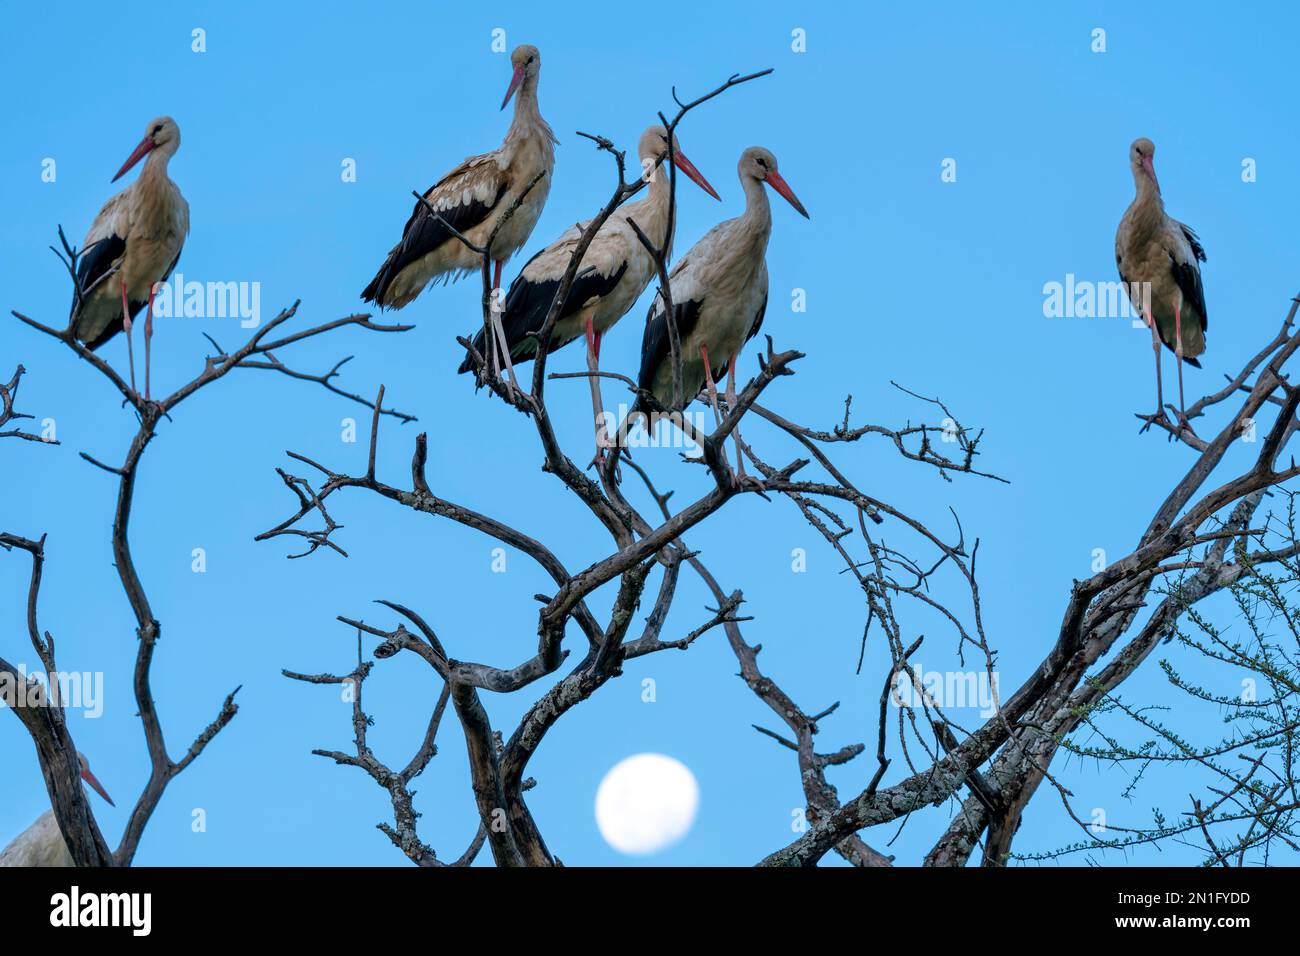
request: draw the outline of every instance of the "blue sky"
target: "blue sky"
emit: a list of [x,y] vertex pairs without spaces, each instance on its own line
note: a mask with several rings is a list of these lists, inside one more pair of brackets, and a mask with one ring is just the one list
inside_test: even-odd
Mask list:
[[[575,130],[604,133],[629,148],[656,112],[737,72],[776,71],[699,109],[678,130],[683,148],[724,197],[721,205],[683,184],[677,250],[743,207],[734,164],[744,146],[768,146],[813,219],[808,222],[777,200],[768,259],[772,292],[765,332],[808,355],[764,400],[791,418],[829,427],[851,391],[857,415],[893,426],[936,417],[888,383],[941,396],[964,423],[987,428],[982,463],[1011,486],[905,467],[883,443],[848,449],[841,463],[872,492],[943,528],[949,504],[979,538],[985,621],[1007,686],[1015,686],[1049,647],[1072,579],[1088,574],[1094,548],[1119,557],[1189,461],[1187,450],[1138,433],[1133,414],[1153,404],[1150,339],[1118,319],[1045,319],[1042,287],[1051,280],[1113,280],[1113,231],[1132,194],[1127,144],[1149,135],[1169,211],[1198,229],[1207,250],[1208,354],[1187,376],[1189,398],[1209,390],[1273,334],[1295,289],[1296,160],[1300,143],[1292,115],[1294,12],[1203,4],[913,4],[576,4],[561,17],[546,5],[204,3],[5,9],[2,118],[3,304],[58,325],[69,303],[67,279],[47,248],[60,222],[79,241],[151,116],[175,116],[184,139],[170,171],[190,202],[192,229],[179,269],[195,280],[260,282],[264,317],[299,297],[303,324],[348,314],[405,221],[411,197],[464,157],[498,145],[509,119],[497,110],[510,68],[491,48],[493,29],[542,49],[541,109],[560,139],[554,185],[528,254],[607,200],[612,168]],[[348,713],[333,691],[285,681],[279,669],[347,671],[356,645],[336,613],[391,625],[371,600],[385,597],[420,609],[456,656],[509,665],[532,653],[542,574],[518,553],[494,575],[491,540],[356,494],[334,501],[348,560],[329,553],[287,562],[284,544],[251,539],[289,514],[289,498],[273,469],[291,448],[346,470],[364,471],[364,410],[311,386],[249,370],[208,389],[162,427],[141,471],[131,541],[163,630],[152,682],[174,756],[215,713],[225,692],[242,683],[240,716],[168,791],[140,847],[139,864],[403,864],[374,824],[390,816],[386,796],[364,775],[308,753],[349,744]],[[591,810],[600,777],[623,756],[657,750],[685,762],[700,781],[700,817],[685,840],[646,862],[747,864],[791,840],[791,810],[803,804],[794,757],[749,726],[773,721],[742,683],[720,632],[689,651],[644,659],[556,727],[532,765],[531,804],[552,849],[571,865],[629,863],[601,840]],[[0,322],[0,374],[25,363],[21,408],[56,421],[62,446],[0,445],[0,526],[33,537],[49,533],[42,622],[58,639],[62,668],[105,672],[105,715],[73,719],[74,735],[119,805],[98,814],[114,844],[148,769],[128,679],[136,639],[107,544],[116,484],[76,454],[118,461],[135,429],[106,382],[63,348],[12,321]],[[379,385],[420,423],[384,426],[380,477],[404,485],[416,431],[431,432],[430,484],[439,495],[498,516],[549,543],[575,569],[604,555],[608,537],[540,465],[531,425],[456,376],[456,336],[476,328],[477,286],[432,289],[400,316],[418,326],[399,338],[349,331],[282,356],[316,372],[353,353],[342,384],[367,393]],[[822,728],[822,749],[875,738],[881,647],[854,676],[864,607],[833,556],[790,504],[745,497],[691,538],[727,589],[743,587],[763,667],[811,712],[844,702]],[[375,749],[396,765],[418,744],[436,686],[416,661],[382,662],[366,687]],[[438,756],[418,782],[423,837],[445,858],[459,855],[476,825],[458,727],[446,724]],[[1189,780],[1159,776],[1130,801],[1118,796],[1121,771],[1061,765],[1083,811],[1103,806],[1112,822],[1145,822],[1157,803],[1181,809]],[[200,370],[208,332],[228,347],[247,336],[231,319],[160,320],[153,350],[156,391],[170,390]],[[0,793],[0,845],[48,806],[34,753],[17,720],[0,720],[0,750],[12,771]],[[33,663],[21,625],[26,561],[0,556],[0,644],[8,659]],[[588,390],[578,379],[549,386],[552,415],[574,460],[589,453]],[[868,839],[904,862],[918,862],[948,816],[932,809]],[[1078,839],[1055,797],[1044,792],[1028,816],[1017,849],[1043,849]],[[606,338],[602,366],[635,373],[644,303]],[[704,489],[703,476],[668,453],[643,456],[679,502]],[[667,631],[681,634],[707,618],[705,592],[687,575]],[[540,689],[487,702],[496,727],[507,732]],[[954,667],[953,639],[935,628],[918,658],[928,670]],[[796,448],[756,423],[746,435],[769,461],[793,458]],[[1104,858],[1112,862],[1190,863],[1193,853],[1176,847]],[[832,775],[843,796],[859,791],[874,769],[865,757]],[[1169,697],[1153,665],[1128,686],[1136,699]],[[363,421],[361,443],[340,441],[343,418]],[[549,367],[577,371],[583,354],[567,349]],[[808,572],[791,573],[791,549],[808,549]],[[207,573],[191,573],[191,550],[206,550]],[[807,290],[807,312],[790,311],[793,289]],[[657,681],[657,702],[641,702],[643,678]],[[207,832],[190,832],[193,809],[207,812]],[[206,30],[206,53],[191,52],[192,29]],[[957,182],[940,182],[944,159],[957,161]],[[344,159],[356,159],[357,182],[340,181]],[[1241,181],[1245,157],[1257,160],[1257,182]],[[1089,49],[1096,27],[1106,29],[1107,52]],[[57,161],[57,181],[41,181],[43,159]],[[806,30],[807,52],[791,51],[794,29]],[[123,368],[120,338],[102,353]]]

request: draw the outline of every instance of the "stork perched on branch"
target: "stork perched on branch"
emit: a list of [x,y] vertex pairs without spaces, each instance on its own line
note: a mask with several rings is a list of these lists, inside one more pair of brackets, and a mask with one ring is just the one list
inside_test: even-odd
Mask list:
[[[667,234],[672,190],[668,175],[657,169],[669,152],[666,127],[655,124],[644,131],[638,143],[638,154],[649,183],[645,198],[618,207],[593,236],[551,332],[548,352],[552,352],[580,337],[586,338],[598,459],[608,445],[597,375],[602,337],[634,304],[658,270],[655,259],[635,233],[633,222],[656,248],[669,255],[673,236]],[[512,363],[527,361],[536,356],[537,340],[571,258],[590,220],[579,223],[531,258],[511,285],[505,298],[501,318],[506,350]],[[674,136],[672,152],[674,165],[716,200],[720,197],[680,149]],[[481,328],[472,343],[479,354],[487,354],[485,334]],[[468,356],[458,369],[462,374],[474,368]]]
[[[73,867],[74,862],[58,825],[53,809],[42,814],[29,828],[13,840],[0,854],[0,867]],[[111,798],[92,772],[84,755],[78,753],[81,770],[81,778],[97,792],[111,806],[115,806]]]
[[108,200],[91,225],[78,256],[76,282],[70,320],[74,335],[94,351],[123,329],[127,334],[131,387],[135,390],[132,320],[146,306],[145,337],[145,399],[149,401],[153,298],[155,285],[166,280],[178,262],[189,227],[189,205],[167,174],[168,163],[180,146],[180,131],[174,120],[165,116],[150,121],[144,137],[113,178],[115,182],[143,158],[148,158],[138,180]]
[[[808,213],[778,171],[777,159],[769,150],[754,145],[741,154],[737,171],[747,200],[744,215],[717,224],[682,257],[670,273],[670,288],[680,347],[683,403],[689,404],[706,385],[716,422],[721,422],[715,379],[728,372],[727,399],[729,408],[736,407],[735,362],[745,343],[757,334],[763,320],[768,294],[768,276],[765,253],[771,229],[771,210],[763,184],[770,186],[807,219]],[[643,338],[638,388],[652,393],[661,405],[674,411],[674,381],[667,315],[661,293],[652,302]],[[733,432],[736,444],[737,478],[745,477],[738,426]],[[631,412],[642,418],[648,430],[652,427],[644,399],[638,399]]]
[[[502,266],[527,240],[539,218],[549,192],[556,138],[538,110],[537,89],[541,60],[537,47],[521,44],[510,56],[514,71],[501,108],[516,98],[513,120],[502,145],[492,152],[470,157],[428,189],[411,214],[400,239],[360,297],[383,308],[399,309],[410,303],[434,280],[452,281],[481,267],[481,257],[455,234],[459,233],[477,247],[484,246],[501,218],[526,188],[527,194],[493,241],[491,255],[495,265],[493,288],[499,287]],[[530,189],[540,172],[544,174]]]
[[1194,230],[1166,214],[1153,162],[1155,147],[1150,139],[1138,138],[1130,147],[1130,163],[1137,193],[1118,226],[1115,245],[1117,268],[1135,308],[1142,314],[1151,332],[1156,364],[1158,405],[1154,414],[1146,418],[1148,428],[1153,420],[1164,418],[1160,350],[1161,343],[1175,352],[1178,375],[1180,427],[1187,427],[1183,391],[1182,362],[1200,368],[1197,358],[1205,351],[1205,333],[1208,321],[1199,261],[1206,261],[1205,252]]

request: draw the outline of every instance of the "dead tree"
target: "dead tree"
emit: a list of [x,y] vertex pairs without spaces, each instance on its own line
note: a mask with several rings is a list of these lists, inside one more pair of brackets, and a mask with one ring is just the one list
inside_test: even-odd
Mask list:
[[[368,747],[360,689],[374,666],[359,645],[355,668],[346,674],[285,674],[299,681],[353,685],[353,749],[313,752],[364,771],[390,794],[395,820],[379,827],[417,865],[444,865],[419,835],[409,784],[436,752],[435,741],[449,704],[465,738],[471,769],[471,786],[481,822],[478,833],[454,863],[468,864],[486,843],[498,865],[554,865],[557,861],[527,807],[528,763],[562,717],[643,656],[687,648],[719,628],[727,635],[748,684],[785,725],[785,733],[763,730],[796,752],[812,820],[820,826],[832,823],[840,805],[824,771],[864,752],[862,743],[820,754],[812,738],[835,706],[814,714],[802,709],[757,667],[758,651],[741,636],[743,592],[720,583],[687,543],[690,532],[744,494],[787,498],[848,560],[867,599],[868,622],[879,621],[893,650],[896,670],[906,670],[908,650],[893,609],[899,599],[940,607],[927,593],[929,578],[955,568],[974,596],[971,624],[946,610],[962,641],[993,663],[979,619],[973,555],[959,526],[951,541],[888,500],[860,489],[832,463],[827,447],[879,437],[920,467],[987,477],[975,467],[981,435],[961,428],[939,401],[920,399],[949,416],[949,426],[852,424],[847,401],[841,423],[826,431],[798,425],[757,402],[774,383],[793,374],[799,351],[776,352],[770,340],[759,367],[719,426],[707,435],[682,415],[674,421],[701,450],[685,467],[704,467],[712,479],[710,491],[675,512],[644,466],[622,447],[609,456],[593,480],[566,455],[554,431],[546,404],[547,341],[586,247],[607,217],[645,184],[624,179],[624,155],[602,136],[588,136],[614,159],[618,177],[611,199],[585,229],[542,325],[530,392],[523,393],[491,372],[500,366],[463,339],[483,383],[508,406],[528,416],[535,426],[544,469],[581,502],[610,537],[610,549],[580,570],[568,569],[544,542],[489,515],[438,496],[426,481],[427,435],[416,437],[409,480],[392,485],[376,474],[379,416],[373,417],[366,468],[352,475],[295,452],[290,456],[316,474],[279,473],[298,503],[294,513],[258,538],[302,537],[308,546],[294,557],[337,546],[336,496],[353,490],[378,495],[412,511],[461,523],[528,555],[554,580],[554,593],[539,596],[536,654],[509,666],[460,660],[419,610],[385,597],[379,603],[394,613],[393,625],[380,627],[343,614],[338,620],[376,641],[372,657],[381,661],[406,651],[424,660],[442,682],[421,748],[398,770],[387,765]],[[721,449],[742,417],[751,413],[772,423],[796,451],[794,456],[772,465],[746,447],[763,480],[739,484]],[[508,737],[492,726],[488,695],[518,693],[558,673],[572,653],[563,645],[571,624],[581,635],[579,660],[540,694]],[[664,628],[684,567],[700,577],[716,601],[698,624],[681,636],[665,637]],[[842,832],[829,844],[854,863],[875,866],[889,861],[852,832]],[[867,529],[888,522],[930,554],[914,560]],[[587,597],[606,583],[618,589],[611,614],[601,621],[587,608]],[[733,78],[708,95],[680,106],[674,119],[660,118],[671,131],[690,110],[755,75]],[[844,538],[859,533],[870,550],[869,567],[849,556]],[[671,302],[665,253],[642,238],[657,263],[662,295]],[[640,491],[625,493],[623,473],[635,474]],[[486,325],[491,294],[485,267],[483,307]],[[653,604],[640,625],[636,613],[649,595]],[[672,329],[672,355],[680,363],[680,342]],[[599,373],[605,378],[636,386],[621,374]],[[882,752],[873,790],[888,764]],[[649,508],[635,506],[630,498],[648,496]],[[803,477],[815,460],[819,475]],[[951,457],[940,450],[950,442],[956,449]],[[489,260],[491,240],[478,252]]]
[[[924,861],[931,865],[964,865],[979,848],[983,865],[1005,865],[1024,809],[1045,781],[1052,785],[1087,842],[1100,850],[1117,844],[1114,838],[1094,833],[1070,806],[1070,793],[1051,771],[1051,763],[1080,724],[1116,702],[1116,692],[1202,600],[1246,582],[1263,587],[1269,570],[1295,560],[1300,544],[1293,535],[1274,543],[1265,540],[1271,519],[1258,517],[1263,497],[1300,475],[1300,466],[1282,456],[1296,429],[1300,391],[1288,383],[1286,367],[1300,345],[1295,319],[1298,300],[1294,300],[1278,335],[1218,392],[1205,396],[1187,410],[1192,421],[1226,404],[1228,411],[1218,433],[1209,441],[1173,428],[1165,429],[1195,453],[1185,475],[1157,506],[1131,552],[1070,589],[1055,641],[1029,679],[999,704],[999,712],[960,741],[939,739],[947,753],[917,773],[883,790],[865,789],[798,840],[764,859],[766,864],[809,864],[849,834],[890,821],[966,789],[960,809]],[[1298,802],[1286,768],[1281,788],[1258,799],[1246,837],[1232,846],[1233,852],[1252,844],[1251,834],[1265,831],[1285,840]],[[1206,826],[1242,818],[1230,812],[1217,816],[1193,798],[1192,819],[1185,827],[1158,827],[1161,839],[1194,829],[1203,832],[1211,858],[1221,863],[1229,856],[1215,846]],[[1219,474],[1230,446],[1254,439],[1258,419],[1270,414],[1272,421],[1258,423],[1262,436],[1248,468]],[[1219,781],[1226,802],[1250,803],[1242,794],[1256,794],[1250,764]],[[1291,747],[1294,723],[1285,711],[1266,738]],[[1285,680],[1278,685],[1284,695],[1295,691]]]
[[[1300,475],[1282,455],[1295,430],[1300,391],[1288,383],[1285,367],[1300,346],[1293,305],[1277,337],[1220,390],[1189,407],[1190,420],[1231,408],[1217,435],[1205,441],[1186,429],[1170,435],[1196,456],[1155,510],[1131,552],[1068,590],[1058,631],[1030,676],[979,726],[961,727],[925,692],[910,660],[923,641],[907,614],[920,609],[945,621],[960,660],[969,653],[992,681],[998,661],[982,621],[976,554],[954,513],[952,534],[939,533],[887,494],[854,481],[832,458],[837,445],[879,439],[916,466],[998,480],[975,466],[983,433],[965,428],[940,400],[909,392],[947,426],[854,424],[848,399],[840,423],[824,429],[793,422],[765,402],[776,381],[793,375],[801,353],[767,348],[758,369],[715,430],[706,434],[683,418],[677,424],[701,450],[685,467],[704,467],[713,481],[708,493],[674,511],[651,470],[620,447],[591,478],[565,454],[551,425],[544,392],[548,381],[587,375],[546,375],[547,341],[587,244],[610,213],[641,187],[624,181],[623,156],[606,138],[592,136],[619,169],[615,193],[584,233],[541,329],[530,393],[522,393],[490,372],[498,366],[463,339],[482,381],[502,402],[533,420],[545,471],[577,498],[610,536],[610,549],[578,570],[567,568],[544,542],[485,513],[438,496],[426,481],[427,436],[416,438],[409,479],[393,485],[375,473],[380,419],[374,417],[365,472],[349,473],[294,453],[315,475],[280,474],[297,498],[296,512],[258,537],[302,536],[309,552],[335,544],[334,497],[350,490],[374,494],[420,514],[457,522],[528,554],[554,581],[554,593],[539,595],[536,654],[508,666],[459,660],[421,611],[385,597],[394,620],[383,628],[342,614],[338,620],[372,638],[377,661],[408,651],[425,661],[441,681],[422,747],[400,770],[391,769],[369,749],[359,688],[374,665],[359,646],[356,667],[347,675],[285,673],[309,682],[355,684],[353,750],[314,752],[365,771],[391,795],[395,821],[379,827],[418,865],[443,865],[433,849],[420,839],[410,782],[430,761],[449,703],[465,738],[481,828],[455,863],[469,863],[485,843],[499,865],[551,865],[557,862],[527,807],[528,763],[561,718],[645,655],[688,648],[711,631],[724,632],[748,685],[784,727],[759,730],[796,755],[810,826],[802,836],[760,861],[765,865],[813,865],[832,849],[856,865],[888,865],[893,859],[872,846],[864,832],[954,800],[957,810],[924,861],[927,865],[965,865],[978,848],[984,865],[1006,865],[1023,811],[1045,781],[1059,794],[1086,845],[1105,850],[1128,838],[1096,834],[1070,806],[1070,793],[1050,769],[1060,749],[1080,750],[1069,735],[1117,704],[1117,690],[1209,595],[1269,587],[1269,567],[1290,567],[1300,553],[1298,536],[1264,542],[1271,521],[1256,519],[1263,498]],[[880,688],[878,738],[825,751],[815,748],[815,737],[838,705],[817,709],[800,706],[758,664],[759,649],[743,638],[742,592],[734,582],[721,582],[688,545],[692,532],[740,495],[785,499],[824,539],[857,582],[866,608],[861,640],[884,639],[891,664],[875,681]],[[1178,827],[1128,828],[1151,839],[1200,832],[1214,861],[1242,860],[1250,847],[1292,840],[1295,789],[1288,759],[1267,788],[1258,783],[1262,760],[1231,773],[1202,748],[1194,756],[1229,780],[1190,806],[1190,818]],[[764,420],[796,450],[792,459],[744,446],[762,481],[740,485],[720,449],[745,414]],[[580,633],[578,661],[545,688],[508,736],[493,727],[489,695],[517,693],[558,673],[571,656],[564,644],[570,624]],[[700,577],[716,602],[697,627],[670,639],[662,633],[684,566]],[[875,758],[856,795],[842,800],[825,773],[870,751]],[[1273,412],[1249,466],[1225,478],[1220,472],[1228,450]],[[1292,753],[1294,722],[1286,701],[1259,737]],[[1294,694],[1293,672],[1238,650],[1282,696]],[[607,583],[618,590],[610,616],[600,621],[586,606],[587,597]],[[933,597],[940,575],[967,594],[961,607]],[[900,683],[919,689],[919,706],[890,709]],[[1216,842],[1210,831],[1222,823],[1246,822],[1233,840]],[[659,265],[660,295],[670,296],[664,252],[647,245]],[[648,593],[653,603],[640,626],[635,621]],[[605,371],[601,377],[636,387],[627,377]],[[484,270],[484,323],[491,295]],[[683,104],[672,127],[696,104]],[[631,503],[646,494],[649,508]],[[623,474],[635,475],[630,494]]]
[[[150,775],[137,799],[119,844],[111,850],[99,828],[80,782],[77,752],[60,701],[42,697],[40,684],[0,656],[0,672],[14,687],[23,686],[28,700],[38,704],[11,708],[33,739],[59,828],[77,865],[126,866],[132,862],[141,837],[169,782],[184,770],[236,715],[235,689],[225,699],[213,720],[201,731],[178,759],[170,754],[150,685],[151,667],[163,626],[153,614],[146,586],[136,570],[129,535],[137,476],[146,450],[164,422],[174,423],[173,415],[195,393],[219,381],[236,369],[266,369],[318,384],[332,392],[405,421],[412,417],[352,395],[334,384],[344,360],[323,374],[304,372],[284,364],[278,356],[296,344],[350,326],[378,332],[401,332],[411,327],[373,323],[368,315],[352,315],[316,326],[289,331],[299,307],[296,302],[260,328],[242,347],[228,353],[209,337],[213,350],[196,376],[161,401],[144,401],[102,357],[86,348],[69,329],[56,329],[15,311],[13,315],[24,324],[63,343],[77,357],[93,366],[122,398],[122,404],[138,421],[137,429],[119,464],[108,464],[82,450],[80,458],[110,475],[119,486],[111,533],[112,552],[122,592],[136,619],[137,650],[132,668],[133,690],[151,763]],[[5,531],[0,534],[0,547],[27,551],[32,563],[26,618],[29,639],[51,687],[57,686],[56,644],[51,632],[38,625],[40,583],[46,555],[46,537],[35,540]],[[0,394],[6,415],[10,414],[18,375]],[[76,285],[76,252],[64,241],[66,266]]]

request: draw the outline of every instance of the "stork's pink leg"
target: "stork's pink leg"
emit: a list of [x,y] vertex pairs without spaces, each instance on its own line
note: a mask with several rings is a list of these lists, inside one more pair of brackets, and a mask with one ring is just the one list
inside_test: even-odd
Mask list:
[[489,294],[489,311],[487,337],[485,345],[484,359],[490,361],[491,368],[490,373],[493,378],[500,379],[502,370],[501,357],[505,339],[500,320],[500,301],[497,294],[499,282],[500,262],[497,266],[498,279],[493,281]]
[[[735,385],[736,356],[732,355],[728,363],[728,371],[727,398],[729,413],[735,410],[737,403],[737,396]],[[744,479],[746,475],[743,460],[742,444],[740,436],[739,422],[732,431],[735,442],[737,461],[737,468],[736,475],[738,480]]]
[[612,446],[604,427],[604,416],[598,372],[599,368],[599,355],[602,335],[594,331],[593,311],[588,309],[585,326],[589,377],[592,395],[593,413],[595,424],[596,453],[592,463],[599,467],[603,462],[605,450]]
[[508,372],[509,383],[516,391],[520,390],[511,359],[509,345],[501,321],[501,312],[494,308],[490,312],[490,321],[495,348],[491,348],[493,373],[499,379],[503,368]]
[[136,386],[134,376],[133,346],[132,329],[133,324],[131,319],[124,277],[119,272],[119,283],[121,292],[123,315],[123,328],[127,337],[131,390],[136,393]]
[[516,391],[520,391],[508,344],[501,321],[501,309],[503,304],[500,298],[500,286],[501,276],[504,260],[496,259],[495,264],[492,291],[491,319],[495,330],[499,355],[497,363],[497,374],[499,375],[502,363],[508,374],[510,384]]
[[144,331],[145,353],[145,398],[147,403],[150,399],[150,376],[151,354],[152,322],[152,307],[154,299],[154,289],[151,285],[147,305],[146,322]]
[[721,425],[722,418],[718,403],[717,391],[711,368],[706,346],[701,343],[700,351],[704,367],[704,371],[710,403],[715,415],[715,425]]
[[1140,431],[1145,431],[1155,420],[1164,418],[1162,389],[1160,341],[1156,324],[1148,307],[1145,314],[1145,320],[1152,333],[1153,349],[1155,358],[1157,383],[1157,407],[1155,413],[1145,419],[1147,423]]
[[1177,371],[1178,371],[1180,424],[1186,421],[1183,387],[1183,345],[1181,335],[1181,303],[1175,302],[1175,328],[1176,344],[1175,348]]

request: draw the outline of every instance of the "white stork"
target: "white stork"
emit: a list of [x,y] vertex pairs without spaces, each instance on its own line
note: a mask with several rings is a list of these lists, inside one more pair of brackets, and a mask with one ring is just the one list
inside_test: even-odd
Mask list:
[[400,239],[360,297],[383,308],[401,309],[415,299],[429,283],[440,279],[449,282],[481,268],[481,258],[455,236],[454,229],[479,248],[485,245],[499,220],[540,172],[545,174],[530,190],[494,241],[491,252],[495,263],[493,289],[499,288],[502,264],[526,242],[542,211],[549,192],[554,161],[555,135],[538,110],[537,89],[541,59],[537,47],[522,44],[510,55],[514,71],[501,108],[516,98],[513,120],[502,145],[494,151],[470,157],[427,190],[423,202],[417,202]]
[[111,181],[115,182],[144,157],[148,158],[138,180],[108,200],[94,220],[84,240],[78,262],[77,278],[81,299],[75,293],[70,317],[74,335],[94,351],[122,329],[127,333],[131,386],[135,390],[131,320],[147,305],[145,328],[145,398],[149,401],[150,351],[154,287],[167,279],[177,263],[189,228],[189,207],[179,189],[167,174],[168,163],[180,146],[180,131],[174,120],[164,115],[149,122],[146,134]]
[[[656,264],[628,222],[633,220],[651,242],[670,251],[672,236],[666,236],[671,196],[669,176],[657,168],[668,153],[667,131],[661,124],[646,128],[638,143],[638,154],[649,182],[645,197],[615,210],[592,239],[554,325],[548,352],[554,351],[585,334],[596,431],[597,461],[609,444],[604,428],[598,373],[599,354],[602,336],[633,306],[655,274]],[[536,333],[542,328],[554,296],[589,220],[576,224],[530,259],[511,286],[502,306],[502,331],[512,362],[530,361],[536,354]],[[682,152],[673,136],[673,164],[713,198],[721,198]],[[481,327],[473,342],[480,354],[485,354],[485,338]],[[473,368],[468,356],[458,369],[463,374]]]
[[[43,814],[30,827],[12,841],[0,854],[0,867],[73,867],[74,863],[58,825],[52,808]],[[82,779],[87,783],[111,806],[116,806],[104,788],[91,771],[84,755],[78,753]]]
[[[768,294],[768,276],[765,253],[771,229],[771,212],[764,184],[770,186],[807,219],[808,213],[778,171],[777,159],[769,150],[755,145],[742,152],[737,170],[747,200],[744,215],[717,224],[681,258],[670,273],[670,287],[680,346],[683,402],[689,404],[706,385],[716,421],[721,422],[715,378],[728,371],[727,398],[729,407],[736,407],[735,371],[737,357],[746,342],[757,334],[763,320]],[[656,295],[646,320],[638,387],[651,393],[666,408],[673,409],[673,372],[669,333],[662,295]],[[735,429],[738,480],[745,476],[739,428]],[[637,400],[632,413],[648,413],[644,400]]]
[[1156,363],[1158,405],[1148,422],[1164,417],[1160,352],[1161,342],[1175,353],[1178,370],[1180,426],[1187,426],[1183,393],[1182,362],[1200,368],[1197,357],[1205,351],[1205,333],[1208,323],[1199,261],[1206,261],[1205,252],[1194,230],[1166,214],[1153,163],[1155,145],[1147,138],[1138,138],[1130,146],[1130,163],[1137,194],[1123,216],[1116,234],[1115,249],[1117,268],[1135,308],[1142,314],[1151,331]]

